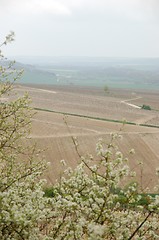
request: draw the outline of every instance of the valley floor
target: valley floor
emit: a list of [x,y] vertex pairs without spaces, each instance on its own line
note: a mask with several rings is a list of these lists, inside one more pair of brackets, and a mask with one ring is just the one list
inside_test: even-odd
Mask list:
[[[85,116],[117,120],[122,121],[123,119],[138,124],[151,124],[159,127],[159,94],[154,92],[136,92],[121,90],[112,90],[109,94],[105,94],[103,89],[87,88],[63,87],[51,86],[20,86],[16,85],[15,90],[20,95],[27,91],[32,99],[32,106],[36,108],[55,111],[55,112],[39,111],[36,114],[33,119],[31,138],[28,143],[37,142],[39,147],[46,150],[44,154],[47,161],[52,162],[46,175],[49,183],[53,182],[61,176],[63,170],[59,160],[65,159],[68,165],[74,167],[78,164],[79,158],[72,137],[76,137],[79,145],[78,149],[81,155],[85,156],[89,154],[95,155],[96,142],[101,138],[108,143],[110,140],[110,132],[118,132],[124,137],[118,142],[118,146],[124,155],[130,159],[130,166],[137,171],[137,177],[143,187],[149,186],[152,190],[157,180],[155,173],[155,169],[159,166],[159,150],[158,146],[159,138],[159,128],[153,127],[145,127],[137,125],[125,125],[115,122],[110,122],[88,118]],[[150,105],[153,110],[150,111],[141,109],[142,104]],[[84,115],[84,117],[73,116],[56,112],[63,112],[67,113]],[[139,161],[143,162],[144,170],[141,177],[142,169],[137,166]],[[131,156],[128,151],[134,147],[136,154]]]

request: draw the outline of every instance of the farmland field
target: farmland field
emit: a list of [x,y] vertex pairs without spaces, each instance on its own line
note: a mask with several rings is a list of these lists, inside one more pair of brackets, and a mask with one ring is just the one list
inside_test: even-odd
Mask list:
[[[159,111],[159,97],[158,93],[151,92],[123,90],[113,89],[109,94],[105,94],[103,90],[96,88],[82,88],[58,86],[26,85],[21,86],[17,85],[15,89],[20,95],[27,91],[32,99],[32,106],[39,109],[33,119],[31,138],[28,143],[37,142],[40,149],[46,149],[44,156],[51,164],[46,174],[49,183],[53,182],[60,177],[62,170],[60,160],[65,159],[69,166],[75,167],[79,159],[73,142],[72,137],[76,137],[79,145],[79,151],[81,155],[91,154],[95,157],[95,149],[97,140],[102,138],[109,143],[111,132],[119,132],[123,137],[118,143],[119,148],[126,157],[130,158],[130,166],[138,172],[137,177],[144,187],[148,186],[152,189],[156,180],[155,170],[159,165],[159,150],[158,146],[159,138]],[[103,119],[116,120],[122,121],[124,119],[137,125],[122,124],[117,122],[107,121]],[[141,179],[141,170],[138,166],[139,161],[144,162],[144,171]],[[150,111],[139,108],[144,104],[150,105],[153,110]],[[128,151],[134,147],[136,154],[132,156]],[[150,124],[155,125],[150,127],[138,125],[141,124]],[[76,116],[67,115],[67,113],[72,114]],[[49,112],[45,110],[55,111]]]

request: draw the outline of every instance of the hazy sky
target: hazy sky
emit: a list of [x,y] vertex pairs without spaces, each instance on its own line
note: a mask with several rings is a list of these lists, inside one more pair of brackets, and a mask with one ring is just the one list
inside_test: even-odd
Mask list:
[[2,51],[9,55],[20,56],[28,55],[35,56],[94,56],[117,57],[159,57],[159,0],[0,0],[0,17],[1,27],[0,36],[1,42],[10,29],[16,32],[16,41],[7,47]]

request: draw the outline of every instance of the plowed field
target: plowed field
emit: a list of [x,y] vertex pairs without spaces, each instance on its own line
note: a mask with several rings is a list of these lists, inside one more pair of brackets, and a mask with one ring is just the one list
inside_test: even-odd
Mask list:
[[[155,173],[156,167],[159,167],[159,149],[158,145],[159,139],[159,128],[151,127],[146,127],[135,125],[125,125],[124,127],[119,123],[98,120],[87,118],[86,115],[96,117],[122,120],[124,118],[135,123],[145,123],[153,119],[158,119],[158,111],[148,111],[140,109],[122,103],[122,101],[127,100],[131,103],[140,106],[142,98],[146,99],[146,94],[149,97],[146,103],[153,103],[156,108],[158,107],[157,102],[159,99],[158,95],[155,95],[146,93],[119,92],[114,90],[109,96],[105,96],[101,91],[93,89],[84,90],[80,89],[74,90],[61,88],[43,89],[31,88],[22,86],[16,89],[21,94],[27,90],[30,94],[33,100],[33,106],[40,108],[52,110],[60,112],[80,114],[85,116],[85,117],[69,116],[57,113],[42,111],[38,111],[33,120],[32,130],[30,144],[34,141],[38,143],[39,148],[46,149],[44,156],[51,164],[46,174],[49,183],[53,182],[60,177],[62,170],[60,160],[65,159],[69,166],[75,167],[79,159],[78,155],[71,137],[76,137],[79,145],[79,150],[80,154],[85,156],[90,153],[95,156],[96,143],[100,137],[109,142],[111,132],[119,132],[124,136],[118,143],[119,148],[127,158],[129,156],[131,168],[136,170],[138,174],[137,177],[144,187],[153,187],[157,179]],[[137,166],[139,161],[144,162],[142,177],[141,174],[141,169]],[[136,153],[135,155],[129,155],[129,150],[134,148]],[[141,97],[141,98],[130,101],[136,97]],[[157,120],[156,126],[159,125]]]

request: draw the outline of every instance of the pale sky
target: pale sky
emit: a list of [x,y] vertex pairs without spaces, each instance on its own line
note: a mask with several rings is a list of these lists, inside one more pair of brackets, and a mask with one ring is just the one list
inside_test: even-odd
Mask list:
[[0,39],[2,42],[6,34],[11,30],[15,32],[16,36],[16,41],[3,49],[4,53],[11,56],[79,56],[112,57],[159,57],[159,0],[0,0],[0,20],[1,24]]

